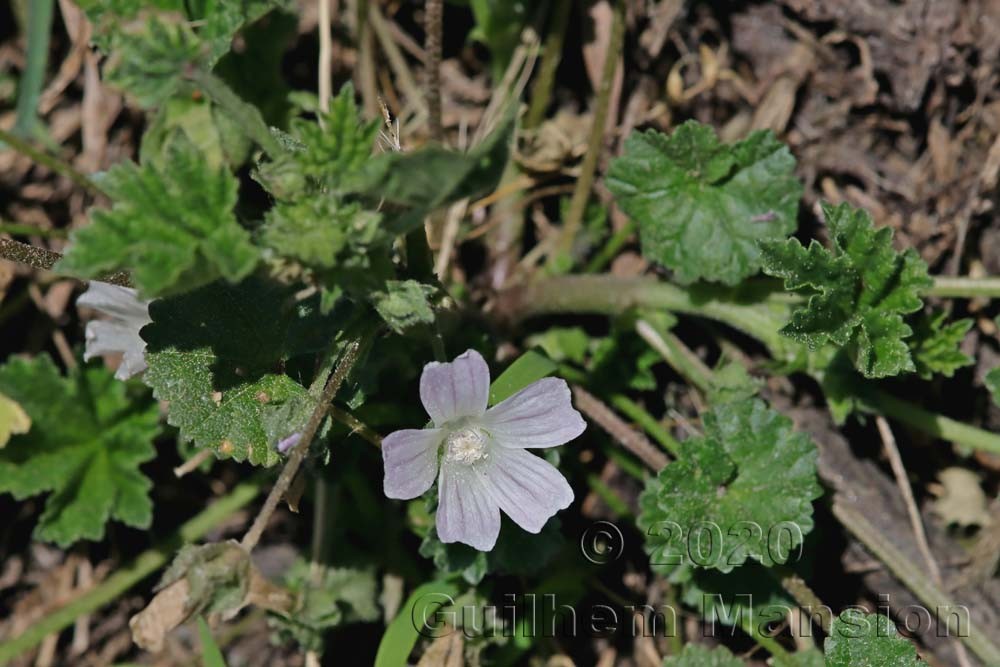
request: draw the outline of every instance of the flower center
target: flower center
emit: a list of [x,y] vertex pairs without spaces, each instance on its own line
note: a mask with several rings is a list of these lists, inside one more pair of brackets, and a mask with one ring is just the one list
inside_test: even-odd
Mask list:
[[450,432],[445,441],[445,456],[448,460],[465,464],[471,464],[486,458],[487,454],[486,448],[487,439],[483,431],[477,428],[465,428]]

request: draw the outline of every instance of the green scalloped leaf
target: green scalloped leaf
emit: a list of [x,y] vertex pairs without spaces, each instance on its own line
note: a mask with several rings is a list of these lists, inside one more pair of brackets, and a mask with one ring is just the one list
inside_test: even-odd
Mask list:
[[0,392],[20,404],[33,423],[29,432],[14,436],[0,452],[0,492],[9,492],[18,500],[48,492],[44,510],[35,529],[35,537],[64,547],[81,539],[103,540],[107,521],[114,519],[137,528],[148,528],[152,519],[152,504],[148,495],[152,484],[138,467],[155,456],[154,440],[160,433],[158,406],[147,397],[131,398],[126,384],[116,380],[103,366],[84,366],[73,370],[65,378],[46,355],[29,360],[14,357],[0,368]]
[[681,456],[649,480],[639,500],[638,526],[646,533],[646,547],[653,569],[666,575],[685,565],[728,572],[752,559],[766,566],[793,561],[805,535],[813,529],[812,502],[822,494],[816,475],[817,448],[807,435],[792,430],[792,422],[756,398],[716,406],[703,417],[705,435],[684,441]]
[[125,162],[115,166],[101,179],[101,185],[114,202],[112,209],[91,209],[91,224],[74,232],[67,252],[54,270],[83,278],[96,278],[114,271],[129,270],[142,298],[148,298],[173,294],[197,288],[221,277],[236,283],[255,269],[260,251],[251,243],[249,233],[239,225],[233,211],[237,196],[238,181],[222,166],[213,167],[185,134],[178,133],[166,147],[162,165]]
[[918,659],[914,644],[900,636],[893,622],[886,616],[879,614],[867,614],[858,609],[847,609],[834,620],[824,646],[827,667],[918,667],[925,664]]
[[973,324],[973,320],[968,318],[945,323],[948,314],[942,310],[931,314],[920,313],[912,321],[913,337],[908,341],[916,372],[924,379],[929,379],[936,374],[952,377],[958,369],[973,364],[974,360],[959,349],[960,344]]
[[149,310],[153,322],[142,329],[142,337],[147,341],[145,382],[154,389],[155,397],[169,402],[168,422],[180,429],[181,436],[201,447],[210,447],[218,456],[268,466],[281,460],[274,448],[275,430],[267,424],[267,415],[288,402],[304,398],[314,370],[314,353],[329,347],[337,331],[335,315],[319,316],[317,298],[297,303],[294,288],[253,277],[236,286],[218,282],[191,293],[152,302]]
[[795,161],[788,149],[769,131],[754,132],[746,139],[731,145],[721,144],[710,126],[687,120],[669,136],[652,130],[632,133],[626,141],[624,154],[612,162],[605,182],[623,211],[639,224],[643,256],[674,270],[678,281],[686,284],[702,279],[733,285],[758,271],[761,259],[758,243],[761,239],[783,239],[795,230],[802,186],[794,175]]
[[892,230],[885,227],[876,229],[868,213],[845,204],[834,206],[824,204],[823,209],[832,242],[829,250],[813,240],[807,249],[796,239],[762,242],[764,272],[782,278],[786,289],[808,295],[808,302],[794,308],[789,321],[780,332],[816,350],[828,342],[845,348],[850,354],[855,367],[866,377],[879,378],[917,370],[906,340],[913,332],[903,317],[922,308],[921,292],[932,284],[926,265],[913,248],[899,253],[892,247]]

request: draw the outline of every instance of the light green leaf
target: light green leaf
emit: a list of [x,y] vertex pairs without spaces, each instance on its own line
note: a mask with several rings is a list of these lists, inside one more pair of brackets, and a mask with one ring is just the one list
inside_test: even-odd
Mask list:
[[742,363],[731,360],[720,360],[720,363],[712,374],[708,397],[710,404],[718,404],[745,400],[756,396],[763,384],[763,380],[750,375]]
[[552,374],[557,370],[557,366],[548,357],[535,351],[529,350],[516,359],[504,372],[493,381],[490,388],[489,401],[490,406],[497,404],[533,383]]
[[367,161],[362,169],[344,184],[347,189],[374,202],[382,202],[387,209],[395,212],[396,216],[385,215],[394,234],[402,234],[419,225],[427,213],[455,201],[484,195],[495,189],[509,159],[514,128],[512,116],[468,153],[457,152],[435,145],[430,145],[411,152],[394,152],[380,154]]
[[846,204],[832,206],[824,204],[823,209],[832,243],[829,251],[814,240],[807,249],[797,240],[763,242],[764,272],[783,278],[786,289],[809,295],[808,303],[794,308],[789,322],[780,330],[783,334],[816,349],[829,342],[847,349],[856,368],[868,378],[879,378],[916,370],[906,339],[913,333],[902,317],[922,308],[920,293],[932,284],[926,265],[914,250],[896,252],[892,245],[892,230],[885,227],[876,230],[869,214]]
[[154,440],[160,433],[158,407],[148,399],[129,399],[126,384],[116,380],[103,366],[78,368],[63,378],[47,355],[30,360],[13,358],[0,368],[0,392],[20,404],[34,424],[28,433],[16,436],[0,452],[0,492],[12,493],[17,500],[50,491],[34,535],[37,539],[54,542],[63,547],[81,539],[103,540],[107,520],[114,519],[137,528],[148,528],[152,518],[152,504],[148,496],[151,484],[138,467],[155,456]]
[[327,196],[312,196],[297,200],[280,202],[269,211],[262,232],[262,241],[280,255],[298,262],[306,267],[318,270],[355,268],[359,270],[369,270],[368,263],[355,260],[359,254],[364,255],[370,248],[378,246],[387,247],[393,239],[380,229],[381,216],[376,212],[363,210],[357,203],[346,203]]
[[435,315],[429,299],[435,294],[436,290],[434,286],[412,280],[398,281],[390,280],[385,283],[384,289],[373,293],[373,304],[377,312],[394,331],[401,333],[418,324],[432,324],[435,320]]
[[[996,367],[987,372],[984,379],[984,383],[992,396],[994,401],[998,405],[1000,405],[1000,367]],[[1000,327],[1000,316],[998,316],[995,321],[997,326]]]
[[286,142],[290,150],[272,157],[271,161],[260,164],[255,177],[274,196],[280,199],[296,199],[304,193],[335,193],[341,190],[342,182],[366,167],[372,159],[372,149],[381,124],[376,120],[364,121],[356,105],[353,85],[346,84],[331,102],[329,113],[325,114],[317,110],[318,121],[299,118],[293,120]]
[[209,447],[219,456],[268,466],[280,461],[264,420],[267,413],[280,405],[307,395],[304,385],[312,381],[314,353],[330,345],[337,329],[333,316],[319,317],[317,299],[296,303],[293,288],[252,277],[236,287],[220,282],[185,295],[154,301],[149,310],[153,322],[141,331],[147,343],[145,382],[153,388],[155,397],[169,402],[168,423],[178,427],[183,438],[194,441],[198,447]]
[[711,648],[695,644],[687,644],[680,655],[666,657],[663,662],[663,667],[744,667],[744,663],[736,657],[724,646],[719,646]]
[[208,625],[203,617],[199,616],[197,620],[198,630],[202,651],[203,667],[227,667],[222,653],[218,645],[215,641]]
[[435,611],[442,606],[450,604],[458,594],[458,589],[454,584],[444,581],[433,581],[424,584],[415,589],[401,607],[398,613],[387,628],[379,644],[374,667],[405,667],[408,663],[408,658],[420,636],[419,632],[430,630],[422,627],[421,623],[426,620],[431,629],[435,620]]
[[830,633],[824,644],[827,667],[917,667],[925,663],[918,659],[915,647],[911,642],[901,637],[892,621],[886,616],[879,614],[867,614],[858,609],[850,608],[841,613],[833,622]]
[[70,248],[55,270],[83,278],[94,278],[118,270],[130,271],[136,286],[144,298],[173,294],[197,288],[221,277],[231,282],[238,282],[256,267],[259,255],[248,234],[238,223],[233,212],[237,194],[237,181],[224,167],[213,168],[185,135],[180,134],[169,143],[163,167],[125,162],[111,169],[101,183],[114,202],[112,209],[91,209],[92,224],[72,233]]
[[760,269],[760,239],[781,239],[794,231],[802,187],[794,175],[795,161],[786,146],[777,140],[770,131],[757,131],[741,142],[730,145],[720,143],[711,127],[689,120],[668,136],[655,131],[632,133],[626,141],[624,154],[612,162],[605,182],[623,211],[639,224],[643,256],[674,270],[678,281],[686,284],[703,278],[733,285]]
[[15,401],[0,392],[0,449],[6,446],[12,435],[27,433],[31,426],[31,419],[21,406]]
[[639,527],[646,532],[646,549],[654,569],[667,575],[682,564],[728,572],[752,558],[768,567],[793,561],[805,535],[813,528],[812,503],[822,492],[816,477],[817,450],[813,442],[804,434],[793,431],[790,420],[767,407],[761,400],[753,399],[717,405],[703,417],[704,435],[683,442],[682,456],[665,467],[656,477],[649,480],[640,498]]
[[956,370],[974,363],[972,358],[960,351],[959,346],[973,324],[973,320],[966,318],[945,324],[948,314],[942,310],[929,315],[920,312],[913,320],[913,336],[908,342],[917,373],[924,379],[929,379],[935,374],[940,374],[951,378]]
[[159,20],[168,20],[191,25],[192,36],[197,40],[199,53],[203,54],[206,66],[211,67],[223,55],[230,50],[232,38],[242,26],[255,20],[274,8],[288,5],[288,1],[278,0],[200,0],[196,2],[181,0],[156,0],[140,3],[133,0],[81,0],[79,4],[94,25],[94,40],[104,51],[118,50],[120,37],[135,33],[135,27],[142,12],[154,11]]

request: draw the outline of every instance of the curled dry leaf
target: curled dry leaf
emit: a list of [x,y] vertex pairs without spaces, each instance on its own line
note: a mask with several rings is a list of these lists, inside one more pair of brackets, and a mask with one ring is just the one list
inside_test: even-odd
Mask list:
[[979,476],[971,470],[958,467],[949,467],[939,473],[940,486],[931,490],[938,498],[932,503],[933,511],[947,524],[955,524],[962,527],[987,525],[991,523],[991,517],[988,508],[988,500],[980,485]]
[[31,419],[23,409],[17,402],[0,393],[0,448],[3,448],[7,443],[12,435],[26,433],[30,429],[31,423]]
[[286,614],[294,607],[294,598],[289,592],[266,579],[250,561],[249,553],[234,541],[184,547],[165,573],[157,593],[147,607],[130,619],[129,624],[133,640],[139,647],[152,652],[161,652],[168,633],[194,616],[203,613],[220,613],[229,619],[248,604],[272,611]]

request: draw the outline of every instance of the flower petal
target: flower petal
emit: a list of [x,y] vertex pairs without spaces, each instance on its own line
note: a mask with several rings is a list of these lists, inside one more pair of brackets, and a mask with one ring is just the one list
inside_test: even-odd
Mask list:
[[382,452],[384,464],[384,492],[387,497],[397,499],[410,499],[415,498],[426,492],[432,485],[438,469],[438,449],[444,434],[438,429],[408,429],[393,432],[382,440]]
[[444,464],[439,479],[439,503],[436,515],[436,528],[439,539],[444,543],[461,542],[481,551],[490,551],[495,545],[500,529],[500,512],[496,502],[484,483],[483,471],[477,467],[458,464]]
[[424,406],[435,425],[439,427],[456,418],[460,417],[481,415],[485,411],[488,399],[490,381],[489,368],[481,355],[473,350],[468,350],[450,363],[431,362],[424,367],[420,382],[420,397]]
[[559,511],[568,507],[574,499],[573,490],[559,470],[545,460],[522,449],[509,449],[495,446],[490,455],[491,463],[487,471],[487,486],[494,500],[509,517],[525,530],[531,533],[538,533],[549,519]]
[[86,330],[85,360],[109,353],[122,353],[122,359],[115,374],[116,378],[125,380],[146,370],[144,355],[146,345],[139,335],[140,329],[151,321],[148,312],[149,302],[139,300],[134,290],[92,280],[87,289],[76,301],[77,306],[88,307],[109,317],[105,320],[95,320],[88,323]]
[[483,417],[482,424],[500,446],[511,448],[543,448],[561,445],[579,436],[586,429],[586,424],[578,411],[572,407],[570,389],[564,380],[557,378],[544,378],[534,383],[488,410]]
[[107,354],[123,354],[115,375],[116,379],[125,380],[146,370],[147,366],[144,356],[145,343],[138,334],[138,330],[116,320],[94,320],[87,324],[85,332],[85,343],[84,360]]
[[76,305],[87,307],[100,312],[116,319],[133,321],[139,323],[137,329],[152,321],[148,315],[148,303],[139,299],[135,290],[97,281],[91,281],[87,289],[77,298]]

